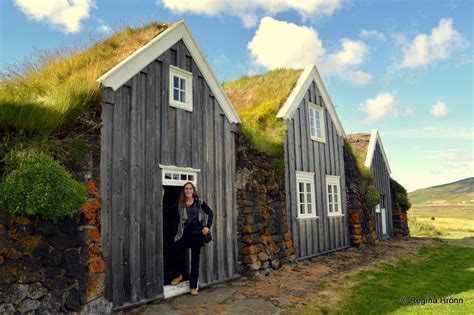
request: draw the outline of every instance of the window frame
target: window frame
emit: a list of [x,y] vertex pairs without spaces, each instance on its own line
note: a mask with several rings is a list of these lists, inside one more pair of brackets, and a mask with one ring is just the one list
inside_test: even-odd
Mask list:
[[[316,219],[318,218],[316,210],[316,205],[315,182],[315,173],[299,171],[296,171],[296,179],[295,177],[296,185],[296,191],[297,195],[296,202],[297,200],[296,215],[297,219]],[[309,215],[307,210],[308,206],[307,198],[305,198],[305,213],[300,215],[300,183],[304,183],[306,188],[306,184],[310,184],[311,206],[311,212]],[[308,193],[308,191],[303,192],[306,196]]]
[[[198,174],[200,171],[199,169],[185,168],[167,165],[160,165],[159,166],[162,172],[162,185],[173,186],[183,186],[187,182],[191,182],[197,187]],[[186,178],[184,179],[180,179],[183,174]],[[169,173],[172,178],[167,178]],[[179,177],[176,179],[174,175]],[[192,176],[192,179],[189,177]]]
[[[314,103],[310,102],[308,102],[308,125],[310,137],[311,140],[323,143],[327,142],[325,140],[326,131],[325,133],[325,125],[324,108]],[[313,135],[311,131],[311,113],[313,110],[315,115],[317,111],[318,112],[320,113],[320,125],[321,137],[317,137],[316,118],[316,116],[314,116],[314,120],[315,126],[314,125],[316,135]]]
[[[342,212],[342,204],[341,202],[342,198],[342,194],[340,180],[340,176],[326,175],[326,195],[327,211],[328,217],[336,217],[345,216]],[[328,185],[337,186],[338,191],[337,194],[337,211],[334,211],[334,206],[335,202],[333,197],[333,201],[331,203],[333,206],[333,210],[331,213],[330,210],[329,192]],[[334,198],[334,193],[332,193],[332,195]]]
[[[191,72],[185,70],[175,66],[170,65],[169,80],[169,106],[182,109],[192,112],[193,110],[193,89],[192,78],[193,76]],[[182,102],[174,99],[174,76],[185,80],[185,88],[184,92],[185,92],[186,101]]]

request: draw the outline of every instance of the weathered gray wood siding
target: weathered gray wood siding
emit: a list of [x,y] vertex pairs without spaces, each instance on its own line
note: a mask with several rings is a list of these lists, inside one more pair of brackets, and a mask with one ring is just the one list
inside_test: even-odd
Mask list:
[[[103,202],[101,218],[102,226],[102,239],[106,264],[106,297],[113,301],[115,307],[161,296],[163,292],[163,239],[162,226],[163,222],[161,192],[162,173],[159,164],[189,167],[202,170],[197,177],[197,189],[201,199],[206,201],[214,211],[214,223],[212,227],[214,241],[203,248],[201,255],[200,286],[232,278],[236,275],[237,249],[237,221],[235,186],[235,144],[233,127],[223,112],[198,68],[184,44],[181,41],[151,63],[116,91],[106,89],[102,115],[103,123],[101,145],[101,185],[100,190]],[[169,107],[169,64],[185,69],[193,73],[193,112]]]
[[376,221],[376,231],[378,240],[387,239],[393,237],[392,209],[391,195],[390,190],[390,175],[384,159],[378,141],[375,148],[371,169],[375,181],[375,185],[380,194],[385,196],[386,220],[386,229],[387,233],[383,236],[382,229],[382,218],[381,213],[375,213]]
[[[332,250],[349,246],[347,218],[346,193],[343,153],[343,139],[338,133],[323,101],[320,93],[314,81],[313,81],[295,113],[292,119],[287,120],[287,130],[284,141],[285,161],[285,170],[286,204],[290,214],[288,218],[297,257],[304,258]],[[296,171],[315,172],[315,187],[317,219],[297,219],[297,202]],[[342,211],[343,216],[335,217],[328,217],[326,185],[326,175],[340,176]],[[314,103],[324,108],[326,144],[311,140],[309,126],[308,102]]]

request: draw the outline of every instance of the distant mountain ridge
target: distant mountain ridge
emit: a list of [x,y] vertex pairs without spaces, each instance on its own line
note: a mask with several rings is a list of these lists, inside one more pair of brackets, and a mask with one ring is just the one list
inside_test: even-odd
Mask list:
[[474,205],[474,177],[470,177],[458,181],[441,185],[417,190],[409,193],[409,197],[412,204],[417,205],[427,205],[446,204],[457,205],[459,204]]

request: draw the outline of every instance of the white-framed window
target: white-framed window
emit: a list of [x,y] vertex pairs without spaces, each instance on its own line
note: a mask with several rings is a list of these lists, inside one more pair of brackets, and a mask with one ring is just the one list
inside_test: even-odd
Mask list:
[[192,182],[197,187],[197,173],[201,170],[197,169],[187,168],[182,168],[174,166],[166,166],[159,164],[160,168],[162,168],[162,185],[179,186],[183,186],[187,182]]
[[310,135],[311,139],[317,141],[325,143],[325,132],[324,125],[325,127],[324,116],[324,109],[320,106],[313,103],[309,103],[309,123]]
[[296,171],[297,197],[297,219],[317,218],[316,212],[315,199],[314,178],[315,174],[308,172]]
[[342,216],[341,196],[340,181],[340,176],[326,175],[327,200],[328,210],[328,216]]
[[192,73],[177,67],[170,65],[170,83],[169,100],[170,106],[183,109],[188,111],[192,111]]

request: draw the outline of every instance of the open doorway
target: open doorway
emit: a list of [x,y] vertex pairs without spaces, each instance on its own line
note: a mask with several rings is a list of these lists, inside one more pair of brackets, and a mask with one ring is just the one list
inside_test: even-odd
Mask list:
[[164,261],[164,284],[169,285],[173,277],[173,268],[176,267],[171,265],[170,258],[171,249],[173,244],[179,222],[179,215],[177,209],[177,205],[182,188],[183,187],[177,186],[163,186],[165,192],[163,198],[163,247],[164,253],[163,257]]
[[[160,164],[162,171],[162,184],[164,189],[163,202],[163,257],[164,283],[163,291],[165,299],[189,292],[189,281],[186,281],[189,277],[188,273],[183,275],[184,280],[175,286],[170,284],[173,277],[174,269],[178,266],[173,266],[170,260],[171,249],[175,238],[179,221],[179,216],[177,204],[183,186],[187,181],[192,182],[196,187],[197,173],[201,170]],[[184,260],[189,264],[189,255],[185,254]]]

